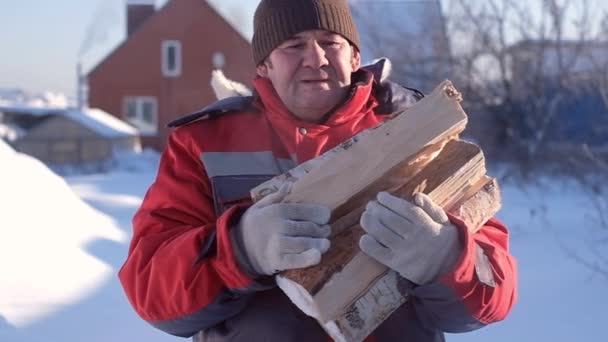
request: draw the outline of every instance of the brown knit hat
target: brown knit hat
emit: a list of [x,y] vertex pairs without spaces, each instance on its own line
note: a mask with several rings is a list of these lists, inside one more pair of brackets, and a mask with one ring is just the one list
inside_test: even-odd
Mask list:
[[360,50],[359,34],[352,19],[347,0],[262,0],[256,10],[254,17],[254,33],[252,41],[253,57],[256,65],[260,65],[273,49],[294,35],[307,30],[322,29],[340,34]]

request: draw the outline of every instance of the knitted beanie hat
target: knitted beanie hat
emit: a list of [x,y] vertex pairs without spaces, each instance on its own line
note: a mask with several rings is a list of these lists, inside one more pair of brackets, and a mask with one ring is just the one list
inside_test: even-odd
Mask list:
[[360,45],[358,32],[352,19],[347,0],[262,0],[256,10],[254,17],[254,33],[252,41],[253,57],[256,65],[261,64],[271,51],[286,40],[299,33],[308,30],[321,29],[340,34],[359,50]]

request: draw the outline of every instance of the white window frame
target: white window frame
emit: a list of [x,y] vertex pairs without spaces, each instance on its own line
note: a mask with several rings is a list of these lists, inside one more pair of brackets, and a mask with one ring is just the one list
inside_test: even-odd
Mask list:
[[[181,42],[178,40],[164,40],[161,45],[161,54],[162,74],[166,77],[180,77],[182,70],[182,53]],[[169,69],[169,59],[168,57],[170,48],[173,48],[175,52],[175,65],[173,69]]]
[[[127,96],[123,98],[123,119],[138,129],[141,135],[147,135],[149,136],[158,134],[159,121],[158,114],[158,101],[156,97],[150,96]],[[145,103],[149,103],[152,104],[152,109],[153,123],[149,123],[144,120],[143,108]],[[134,118],[128,116],[129,104],[131,101],[135,102],[136,113]]]

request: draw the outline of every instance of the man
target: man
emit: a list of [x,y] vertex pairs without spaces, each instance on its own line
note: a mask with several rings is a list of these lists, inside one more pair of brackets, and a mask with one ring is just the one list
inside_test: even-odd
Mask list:
[[[376,79],[373,73],[360,67],[359,40],[346,0],[262,0],[256,11],[254,21],[253,53],[257,71],[254,96],[227,99],[173,123],[174,129],[162,157],[157,177],[133,220],[134,234],[127,259],[120,272],[120,279],[130,302],[141,317],[156,327],[176,336],[193,336],[196,341],[325,341],[329,338],[316,321],[300,312],[275,285],[272,276],[280,271],[317,264],[330,246],[329,208],[313,203],[280,203],[289,189],[284,189],[252,205],[248,192],[254,186],[324,152],[361,131],[378,125],[391,114],[401,112],[421,97],[419,93]],[[425,195],[417,195],[413,204],[383,192],[368,204],[360,222],[366,233],[358,243],[361,250],[396,271],[411,282],[411,299],[385,321],[370,337],[376,341],[443,341],[443,332],[462,332],[472,330],[502,319],[508,314],[516,296],[515,260],[508,253],[508,232],[500,222],[491,219],[477,234],[470,234],[462,221],[448,215]]]

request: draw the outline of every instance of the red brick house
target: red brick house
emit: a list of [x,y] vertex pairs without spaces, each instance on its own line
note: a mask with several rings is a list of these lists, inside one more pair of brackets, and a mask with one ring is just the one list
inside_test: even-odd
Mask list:
[[204,0],[169,0],[160,10],[155,8],[156,0],[127,0],[127,39],[88,73],[89,105],[115,115],[137,127],[141,134],[143,145],[160,150],[164,147],[168,132],[166,124],[173,119],[201,108],[214,101],[214,94],[209,84],[212,69],[221,68],[227,76],[242,83],[249,85],[255,73],[249,41],[237,31],[212,7]]

